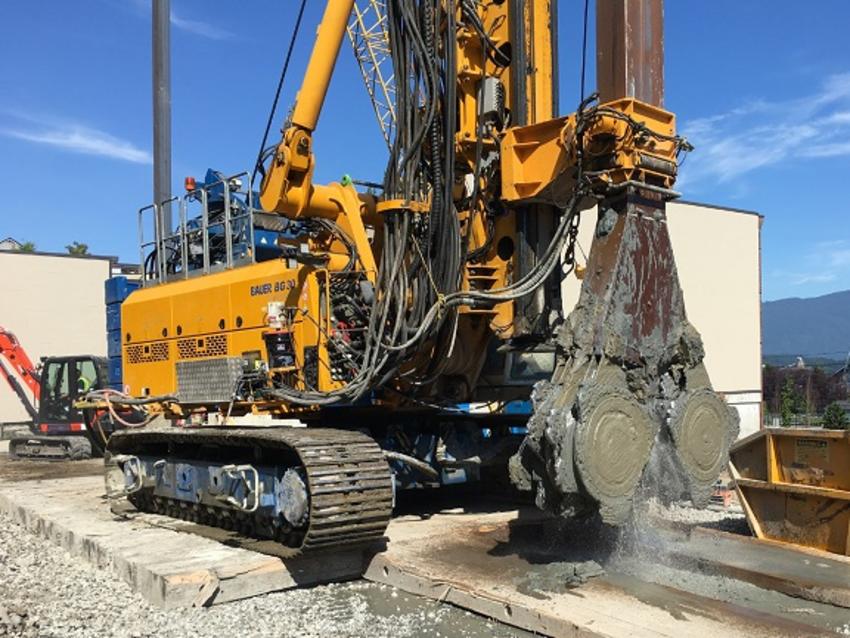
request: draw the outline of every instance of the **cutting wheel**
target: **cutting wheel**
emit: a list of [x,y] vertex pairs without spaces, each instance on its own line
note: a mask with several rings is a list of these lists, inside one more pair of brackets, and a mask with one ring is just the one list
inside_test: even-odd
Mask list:
[[718,476],[728,462],[728,449],[737,436],[738,430],[737,414],[711,389],[700,389],[686,394],[681,400],[677,401],[670,420],[670,429],[679,460],[688,480],[692,499],[695,505],[702,507],[706,505]]
[[614,387],[602,385],[580,395],[578,403],[578,419],[574,453],[575,463],[583,483],[590,495],[600,503],[600,515],[606,523],[619,524],[625,520],[631,508],[632,499],[650,455],[657,429],[643,407],[632,396]]

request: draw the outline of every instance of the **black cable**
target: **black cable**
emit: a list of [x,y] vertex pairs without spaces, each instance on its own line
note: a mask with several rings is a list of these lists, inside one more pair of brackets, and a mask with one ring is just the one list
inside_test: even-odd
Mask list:
[[266,125],[264,133],[249,184],[249,190],[253,190],[253,184],[257,173],[260,172],[265,176],[265,174],[262,162],[270,128],[272,124],[290,62],[299,30],[306,4],[306,0],[302,0],[291,37],[272,105]]
[[[338,346],[346,350],[346,383],[339,389],[319,393],[315,388],[291,385],[282,378],[266,394],[296,405],[330,405],[337,402],[355,402],[380,387],[392,392],[395,382],[417,387],[431,383],[449,359],[449,352],[454,342],[458,309],[464,305],[487,306],[525,296],[543,284],[558,262],[563,249],[570,253],[574,241],[579,204],[587,188],[579,165],[577,188],[568,202],[552,202],[565,213],[550,243],[533,270],[498,290],[462,290],[465,259],[469,256],[469,238],[462,232],[453,190],[460,168],[455,152],[458,83],[455,41],[459,25],[454,11],[446,8],[441,0],[387,0],[387,26],[396,90],[396,126],[384,179],[384,197],[409,201],[431,201],[431,212],[421,215],[404,210],[384,214],[380,254],[370,307],[364,307],[363,322],[357,322],[358,342]],[[475,182],[470,206],[474,208],[499,186],[496,164],[482,171],[483,121],[480,102],[476,114],[477,143],[473,171]],[[494,48],[470,0],[462,0],[461,24],[468,25],[481,37],[484,60]],[[336,228],[326,227],[347,248],[350,256],[356,255],[356,249]],[[432,348],[427,365],[409,365],[423,354],[423,348]],[[579,126],[583,131],[588,114],[580,113]],[[499,211],[487,211],[488,225]]]
[[364,180],[352,179],[350,183],[367,188],[378,190],[383,190],[385,184],[372,181]]
[[581,63],[580,86],[580,101],[584,103],[585,97],[585,83],[586,63],[587,49],[588,27],[589,4],[589,0],[585,0],[584,6],[583,27],[583,37]]

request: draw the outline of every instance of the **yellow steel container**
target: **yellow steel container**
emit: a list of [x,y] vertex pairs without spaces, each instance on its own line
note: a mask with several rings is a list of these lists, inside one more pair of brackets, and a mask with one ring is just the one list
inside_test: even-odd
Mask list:
[[730,464],[738,495],[753,533],[759,538],[775,540],[850,556],[850,432],[803,428],[768,428],[737,442],[731,450]]

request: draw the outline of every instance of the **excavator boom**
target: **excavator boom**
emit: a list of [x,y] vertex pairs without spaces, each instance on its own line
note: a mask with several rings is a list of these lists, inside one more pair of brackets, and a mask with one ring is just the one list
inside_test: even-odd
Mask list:
[[18,397],[30,417],[34,422],[38,417],[38,412],[34,400],[27,394],[27,389],[36,401],[40,395],[40,380],[34,365],[14,334],[0,326],[0,376],[4,377],[13,391]]
[[66,459],[75,460],[92,456],[92,446],[87,434],[86,418],[74,405],[79,395],[105,385],[105,359],[86,355],[41,358],[41,368],[36,369],[27,353],[14,334],[0,327],[0,376],[4,377],[21,401],[31,420],[31,435],[12,438],[9,442],[9,455],[13,458]]

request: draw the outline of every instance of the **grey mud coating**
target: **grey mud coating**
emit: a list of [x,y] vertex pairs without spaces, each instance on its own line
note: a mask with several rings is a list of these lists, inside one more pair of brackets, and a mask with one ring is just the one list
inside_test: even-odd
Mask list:
[[600,203],[598,222],[578,303],[562,325],[557,336],[558,361],[551,381],[537,383],[532,397],[534,408],[525,440],[510,464],[511,479],[518,488],[535,491],[537,507],[566,517],[599,515],[604,524],[623,525],[629,518],[636,492],[656,495],[666,502],[690,499],[697,508],[706,506],[720,472],[727,466],[730,445],[738,435],[738,414],[714,391],[703,363],[704,351],[700,335],[688,321],[669,236],[664,201],[651,193],[629,188],[620,198]]

